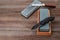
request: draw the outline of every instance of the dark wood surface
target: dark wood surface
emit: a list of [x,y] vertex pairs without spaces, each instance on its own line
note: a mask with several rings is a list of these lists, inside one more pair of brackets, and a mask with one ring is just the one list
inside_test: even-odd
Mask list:
[[37,23],[36,18],[37,20],[37,13],[34,13],[29,19],[25,19],[24,17],[20,15],[20,12],[28,5],[33,1],[31,0],[0,0],[0,40],[60,40],[60,0],[40,0],[45,3],[49,3],[54,4],[52,3],[57,4],[55,9],[51,9],[51,15],[56,17],[55,18],[54,22],[52,22],[52,35],[50,37],[44,36],[38,36],[36,35],[36,31],[32,31],[31,29],[33,25]]

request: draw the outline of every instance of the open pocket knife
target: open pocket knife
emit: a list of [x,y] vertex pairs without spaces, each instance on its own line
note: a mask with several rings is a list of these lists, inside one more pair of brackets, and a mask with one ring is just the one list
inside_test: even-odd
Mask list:
[[34,29],[40,28],[38,27],[42,27],[48,23],[54,20],[56,18],[54,17],[48,17],[44,19],[32,27],[32,31]]

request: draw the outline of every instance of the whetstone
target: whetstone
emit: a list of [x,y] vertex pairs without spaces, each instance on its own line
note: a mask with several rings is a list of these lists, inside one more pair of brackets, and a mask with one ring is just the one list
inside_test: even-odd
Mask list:
[[[44,8],[41,8],[37,11],[37,23],[39,23],[40,21],[43,20],[45,17],[44,16],[46,16],[46,17],[50,17],[50,10],[48,8],[45,8],[45,9]],[[37,29],[37,35],[47,35],[47,36],[50,36],[51,35],[51,23],[49,23],[45,25],[44,28],[43,27],[42,28],[39,28]],[[47,16],[46,16],[45,12],[48,10],[48,13]],[[42,12],[43,13],[43,17],[42,17],[42,14],[40,14]],[[42,19],[40,20],[40,17],[41,17]],[[48,28],[46,28],[47,26]],[[46,10],[46,11],[43,11]],[[44,9],[44,10],[43,9]],[[41,15],[41,16],[40,16]],[[44,18],[43,18],[44,17]]]
[[[41,21],[46,18],[49,17],[48,12],[49,14],[49,9],[47,8],[40,8],[40,21]],[[48,32],[49,30],[49,23],[47,24],[42,27],[40,27],[40,31],[43,31],[44,33],[44,31]]]
[[32,6],[32,4],[38,4],[42,3],[38,0],[35,0],[23,10],[21,11],[21,15],[25,17],[25,18],[29,18],[29,16],[35,12],[35,11],[41,7],[37,6]]

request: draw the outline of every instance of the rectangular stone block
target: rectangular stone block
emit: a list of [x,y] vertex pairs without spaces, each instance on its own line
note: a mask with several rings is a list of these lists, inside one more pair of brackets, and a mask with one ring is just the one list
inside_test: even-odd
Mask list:
[[[48,15],[49,13],[49,9],[47,8],[40,8],[40,21],[41,21],[46,18],[50,16]],[[42,27],[40,27],[40,31],[44,31],[42,32],[47,31],[49,31],[49,23],[47,24]]]

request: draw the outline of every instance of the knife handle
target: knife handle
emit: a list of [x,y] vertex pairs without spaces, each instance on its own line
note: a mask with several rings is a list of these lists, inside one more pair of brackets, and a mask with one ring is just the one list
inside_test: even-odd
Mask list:
[[52,4],[45,4],[46,7],[56,8],[56,5]]

